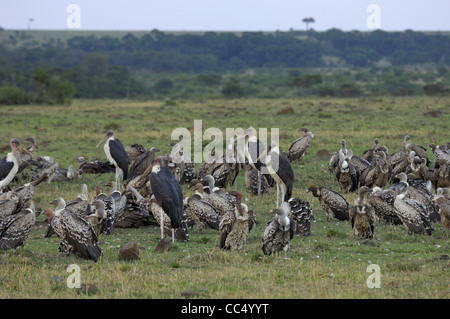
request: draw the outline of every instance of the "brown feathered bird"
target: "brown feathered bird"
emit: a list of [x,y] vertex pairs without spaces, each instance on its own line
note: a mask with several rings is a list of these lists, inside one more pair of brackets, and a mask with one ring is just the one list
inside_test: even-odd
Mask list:
[[222,249],[235,250],[241,250],[244,246],[247,240],[250,228],[249,223],[249,219],[248,208],[246,204],[241,203],[241,194],[238,190],[234,190],[228,193],[236,197],[236,209],[227,211],[220,221],[219,229],[220,233],[220,246]]
[[265,255],[271,255],[283,251],[286,259],[290,248],[290,242],[295,234],[296,227],[295,222],[288,217],[288,213],[290,208],[287,202],[283,202],[280,207],[271,210],[270,213],[275,214],[275,216],[267,225],[263,234],[262,243],[263,243],[262,250]]
[[36,220],[36,215],[34,209],[34,205],[31,200],[29,207],[16,214],[7,216],[7,217],[0,220],[0,250],[8,250],[17,248],[24,245],[34,224]]
[[300,128],[297,130],[302,131],[306,133],[301,137],[294,141],[289,148],[289,152],[288,157],[289,161],[292,162],[303,158],[310,146],[313,138],[314,138],[314,134],[306,128]]
[[350,220],[353,232],[354,235],[361,239],[372,239],[374,234],[376,217],[375,216],[375,212],[373,207],[366,203],[365,195],[372,191],[366,186],[362,186],[359,191],[359,196],[354,202],[354,206],[350,207],[349,214]]
[[446,227],[450,229],[450,199],[445,198],[444,194],[444,190],[443,188],[439,188],[436,190],[436,194],[434,198],[435,201],[439,207],[439,213],[441,217],[441,221]]
[[48,221],[61,241],[60,250],[68,254],[74,254],[82,258],[92,260],[96,262],[102,254],[102,251],[98,245],[98,238],[92,226],[87,220],[65,208],[65,202],[62,198],[58,198],[58,203],[55,210],[49,208],[45,212],[48,218]]
[[396,197],[394,202],[394,206],[396,210],[399,217],[408,231],[409,233],[424,234],[431,235],[434,229],[433,228],[429,217],[429,213],[426,208],[425,205],[418,201],[410,198],[405,198],[408,190],[406,188],[401,192],[398,188],[395,192]]
[[347,202],[343,196],[337,192],[325,187],[318,187],[315,185],[311,185],[308,189],[309,192],[312,192],[313,196],[318,198],[319,203],[326,213],[327,221],[333,218],[337,218],[339,220],[349,220],[349,206]]
[[403,223],[398,216],[394,204],[395,199],[394,190],[389,189],[387,190],[383,190],[378,187],[374,187],[371,193],[367,195],[368,201],[370,205],[374,208],[374,211],[379,220],[389,223],[398,225]]
[[220,214],[216,210],[210,203],[203,199],[203,186],[200,182],[195,185],[195,194],[192,196],[184,198],[184,205],[189,207],[191,216],[197,225],[198,231],[200,234],[204,228],[208,228],[216,230],[219,230],[220,218]]

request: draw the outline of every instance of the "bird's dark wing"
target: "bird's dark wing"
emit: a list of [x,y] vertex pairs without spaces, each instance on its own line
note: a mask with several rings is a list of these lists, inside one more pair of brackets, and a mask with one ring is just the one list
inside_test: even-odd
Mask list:
[[102,251],[98,245],[97,240],[97,236],[93,228],[89,222],[82,217],[70,211],[66,210],[60,214],[60,222],[64,231],[64,238],[61,238],[67,245],[73,247],[75,253],[79,255],[80,257],[97,261],[102,253]]
[[130,159],[127,153],[126,152],[124,147],[120,140],[116,139],[114,139],[109,141],[109,146],[111,155],[114,159],[118,165],[123,171],[123,178],[126,179],[128,178],[128,167],[130,163]]
[[26,210],[17,214],[8,216],[0,222],[0,250],[6,250],[13,249],[24,243],[27,238],[36,219],[36,216],[34,212],[30,210]]
[[183,196],[181,187],[171,172],[166,167],[161,167],[159,173],[152,172],[150,175],[150,182],[153,193],[158,203],[167,215],[170,216],[172,228],[180,228],[183,215]]
[[14,165],[14,163],[13,162],[9,162],[5,159],[7,158],[5,156],[0,162],[0,181],[6,178],[6,177],[9,173]]
[[278,175],[281,179],[286,185],[287,189],[287,191],[285,195],[284,201],[288,201],[291,198],[294,181],[294,173],[292,167],[288,158],[283,155],[277,155],[276,153],[272,153],[272,166],[274,162],[274,161],[278,161],[278,167],[274,167],[275,170]]

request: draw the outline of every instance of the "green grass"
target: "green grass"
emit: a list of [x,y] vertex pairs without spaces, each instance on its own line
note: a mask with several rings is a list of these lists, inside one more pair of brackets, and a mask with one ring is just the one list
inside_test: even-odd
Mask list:
[[[315,152],[324,148],[331,153],[339,149],[339,141],[344,137],[355,154],[361,154],[377,138],[393,152],[400,148],[405,134],[411,135],[414,143],[426,146],[432,142],[442,144],[450,141],[448,126],[450,122],[450,98],[379,98],[375,99],[259,99],[176,101],[176,105],[169,105],[163,101],[75,100],[71,106],[48,106],[0,107],[0,146],[7,144],[12,137],[22,139],[33,135],[38,141],[40,155],[51,155],[63,167],[77,164],[75,157],[81,154],[92,160],[106,160],[102,147],[95,148],[107,129],[113,127],[117,136],[125,145],[135,143],[159,147],[163,154],[170,152],[171,133],[174,128],[185,127],[193,133],[194,120],[203,120],[203,130],[212,126],[221,129],[253,126],[280,129],[280,146],[286,151],[291,142],[299,136],[298,127],[308,127],[315,135],[310,151],[302,161],[293,164],[295,175],[294,196],[311,202],[316,220],[310,237],[295,237],[291,245],[290,260],[282,256],[264,256],[261,250],[262,234],[276,200],[276,190],[272,189],[259,200],[245,190],[243,173],[239,174],[234,187],[242,191],[246,204],[256,212],[257,225],[250,233],[247,244],[242,252],[222,251],[218,248],[219,232],[207,229],[200,235],[193,229],[190,243],[178,243],[167,253],[156,253],[155,248],[159,238],[159,227],[151,226],[134,229],[115,229],[112,235],[100,237],[100,246],[105,253],[97,264],[58,252],[59,240],[55,237],[43,238],[46,223],[32,232],[24,248],[0,253],[0,298],[284,298],[449,298],[448,257],[450,251],[449,232],[442,224],[434,224],[435,231],[432,236],[409,235],[403,227],[377,223],[374,240],[367,242],[359,240],[352,235],[349,222],[328,221],[316,198],[306,192],[308,185],[313,183],[338,189],[338,184],[327,170],[328,160],[319,158]],[[83,182],[88,184],[90,197],[96,184],[109,191],[103,184],[114,179],[114,174],[86,175],[82,181],[43,183],[36,188],[34,198],[39,211],[49,207],[49,201],[59,196],[69,200],[76,197]],[[67,288],[66,281],[69,275],[66,267],[77,263],[81,269],[81,284],[93,284],[99,289],[92,293]],[[118,253],[121,246],[134,239],[139,242],[141,260],[133,262],[118,261]],[[369,289],[366,284],[369,264],[379,264],[381,273],[381,288]],[[439,118],[426,117],[424,113],[436,109],[444,114]],[[277,111],[290,106],[294,114],[276,116]],[[345,194],[349,204],[353,203],[356,194]],[[183,186],[184,196],[192,195],[192,191]],[[37,221],[44,222],[46,216],[40,215]]]

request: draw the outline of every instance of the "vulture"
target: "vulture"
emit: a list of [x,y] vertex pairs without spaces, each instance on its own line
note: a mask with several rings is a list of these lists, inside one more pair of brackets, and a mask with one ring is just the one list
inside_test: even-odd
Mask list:
[[[206,199],[207,202],[211,204],[219,215],[223,215],[226,211],[235,209],[236,197],[228,194],[221,190],[217,187],[214,187],[214,179],[211,175],[207,175],[202,179],[209,184],[209,193]],[[203,186],[201,191],[198,192],[203,192]]]
[[90,204],[91,208],[89,211],[90,213],[83,216],[91,225],[97,238],[103,233],[107,225],[107,216],[105,212],[105,203],[101,200],[96,199]]
[[297,130],[305,132],[303,133],[306,133],[301,137],[294,141],[289,148],[289,151],[288,158],[290,162],[293,162],[304,157],[305,154],[309,148],[311,144],[312,139],[314,138],[314,134],[306,128],[300,128]]
[[374,154],[378,149],[380,147],[379,144],[379,140],[377,139],[375,139],[372,148],[367,150],[363,152],[362,157],[363,159],[369,161],[367,162],[371,162],[373,158]]
[[20,153],[20,157],[18,173],[22,172],[25,169],[31,165],[31,162],[36,156],[38,149],[35,138],[34,137],[30,137],[25,140],[30,141],[31,145],[27,150],[27,152],[21,151]]
[[439,167],[435,172],[435,187],[438,188],[445,188],[450,186],[450,166],[448,161],[444,160],[440,159],[442,160],[439,160]]
[[58,198],[57,203],[58,201],[57,207],[53,210],[49,208],[45,212],[48,218],[48,221],[61,241],[60,249],[67,254],[74,254],[82,258],[92,260],[97,262],[102,254],[102,251],[98,245],[98,238],[92,225],[83,217],[73,213],[65,208],[65,202],[62,198]]
[[329,168],[330,172],[334,174],[336,176],[338,175],[339,167],[340,154],[343,154],[345,159],[347,158],[351,158],[353,154],[352,155],[352,151],[347,149],[346,146],[346,140],[342,139],[340,142],[341,146],[341,148],[336,152],[331,155],[329,163]]
[[19,197],[12,191],[8,191],[10,192],[5,193],[0,200],[0,219],[2,219],[16,212],[16,208],[17,208],[19,201]]
[[15,249],[20,246],[24,245],[27,239],[32,228],[36,221],[36,216],[34,207],[34,203],[30,201],[29,207],[16,214],[10,215],[4,218],[0,219],[0,250],[6,250]]
[[364,171],[360,177],[360,186],[367,186],[370,188],[374,187],[378,187],[382,188],[385,187],[389,180],[390,174],[390,164],[386,158],[386,154],[382,151],[376,153],[375,157],[375,165],[368,168]]
[[234,190],[228,193],[236,198],[236,205],[235,209],[227,211],[221,220],[219,225],[220,239],[220,248],[228,250],[241,250],[246,243],[250,229],[250,218],[248,208],[246,204],[241,203],[241,192]]
[[439,207],[439,212],[441,219],[442,224],[443,224],[448,228],[450,229],[450,199],[444,197],[444,189],[439,187],[436,191],[436,193],[435,198],[434,196],[435,201]]
[[290,208],[287,202],[283,202],[280,207],[270,210],[270,213],[276,216],[270,221],[268,223],[264,231],[262,241],[262,250],[265,255],[271,255],[283,251],[286,260],[290,249],[290,242],[294,237],[296,228],[295,221],[292,221],[288,216]]
[[432,192],[432,186],[430,181],[426,182],[420,179],[415,179],[408,182],[409,186],[407,192],[407,197],[411,198],[420,202],[425,206],[429,214],[430,221],[440,221],[439,207],[434,200],[434,196]]
[[156,153],[160,151],[160,149],[153,147],[149,150],[147,150],[139,155],[134,159],[132,164],[129,170],[128,178],[131,179],[138,176],[142,175],[149,166],[153,165],[153,161],[154,161],[156,157]]
[[441,146],[433,144],[430,144],[429,147],[431,148],[432,152],[435,156],[436,160],[435,162],[435,166],[437,169],[440,165],[440,161],[442,160],[448,163],[450,163],[450,152],[446,149],[441,147]]
[[428,166],[430,165],[430,161],[428,157],[426,148],[422,146],[414,144],[413,144],[410,142],[411,138],[408,134],[404,137],[404,141],[403,144],[405,149],[409,152],[414,151],[417,156],[419,156],[419,158],[425,158],[426,160],[426,165]]
[[431,235],[434,229],[433,228],[430,221],[429,214],[425,206],[420,202],[416,200],[406,197],[407,189],[402,192],[398,189],[395,192],[396,198],[395,196],[394,206],[397,212],[397,214],[408,231],[409,233],[424,234]]
[[340,152],[338,156],[339,156],[339,160],[338,165],[339,170],[336,170],[337,174],[338,182],[341,189],[344,193],[355,192],[358,187],[358,176],[357,171],[349,159],[345,157],[343,153]]
[[79,162],[79,166],[78,171],[79,174],[97,174],[110,173],[115,172],[115,166],[108,162],[102,162],[98,160],[93,161],[89,162],[86,162],[84,157],[78,157],[77,161]]
[[97,185],[97,187],[95,187],[96,196],[92,198],[91,202],[93,202],[97,200],[103,201],[104,203],[104,213],[106,218],[105,225],[103,228],[102,233],[106,235],[111,235],[114,225],[115,222],[117,217],[115,213],[114,199],[109,195],[107,195],[104,193],[100,193],[100,189]]
[[81,192],[82,193],[78,194],[77,198],[73,200],[66,203],[66,208],[67,208],[73,212],[80,215],[84,215],[89,208],[88,199],[88,192],[87,185],[83,183],[81,186]]
[[366,203],[365,195],[371,191],[370,187],[364,186],[359,189],[359,197],[355,199],[354,204],[349,210],[349,216],[352,228],[353,234],[357,237],[361,239],[372,239],[374,234],[375,224],[376,218],[374,208],[370,204]]
[[33,182],[31,182],[19,187],[17,187],[10,191],[2,194],[0,194],[0,217],[5,217],[5,216],[17,213],[25,209],[29,205],[29,201],[33,198],[34,192],[34,188],[48,177],[47,175],[43,175],[41,178]]
[[397,212],[394,206],[395,195],[393,189],[383,190],[378,187],[374,187],[371,193],[367,195],[368,202],[374,209],[375,214],[379,220],[389,223],[397,225],[402,224],[402,220],[398,217]]
[[133,145],[129,145],[125,146],[125,150],[129,157],[132,162],[134,162],[139,156],[147,151],[147,150],[143,145],[139,144],[131,144]]
[[219,230],[219,226],[221,218],[220,214],[216,210],[209,202],[203,199],[203,186],[201,183],[197,183],[194,187],[195,187],[195,194],[190,197],[186,197],[184,200],[184,205],[189,206],[190,214],[198,228],[198,232],[201,233],[204,228],[208,228],[216,230]]
[[310,203],[306,201],[296,198],[290,198],[287,203],[289,204],[290,209],[288,212],[288,217],[296,223],[296,227],[295,234],[298,235],[309,236],[311,233],[311,221],[315,222],[315,219],[312,213],[313,213],[312,207]]
[[327,221],[333,218],[337,218],[339,220],[349,220],[349,206],[347,202],[344,197],[337,192],[325,187],[318,187],[315,185],[310,185],[308,189],[309,192],[312,192],[313,196],[318,198],[321,207],[326,211]]
[[247,189],[252,195],[265,194],[269,192],[269,188],[270,186],[265,175],[260,174],[260,172],[255,168],[249,165],[246,170],[245,173],[245,186]]

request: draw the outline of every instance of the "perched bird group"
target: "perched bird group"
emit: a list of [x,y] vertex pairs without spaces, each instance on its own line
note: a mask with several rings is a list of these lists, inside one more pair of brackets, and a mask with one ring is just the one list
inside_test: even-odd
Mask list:
[[[181,151],[179,143],[172,143],[172,153],[158,157],[159,148],[147,148],[138,144],[124,146],[112,131],[108,131],[97,147],[102,144],[108,162],[86,162],[85,157],[77,156],[80,166],[77,171],[72,168],[62,169],[50,156],[37,156],[36,139],[27,139],[32,145],[26,150],[16,138],[10,141],[11,152],[0,161],[0,250],[14,249],[24,244],[38,215],[32,200],[34,189],[40,182],[71,180],[82,174],[116,172],[110,193],[102,193],[98,186],[94,188],[95,195],[90,195],[87,184],[81,184],[81,193],[75,198],[67,201],[60,196],[49,204],[55,207],[45,209],[48,225],[45,237],[55,234],[60,240],[59,251],[94,261],[101,260],[102,252],[99,243],[102,237],[113,234],[115,228],[126,228],[152,224],[160,226],[161,238],[170,237],[173,244],[176,240],[188,242],[194,226],[199,234],[206,230],[217,231],[220,249],[241,251],[245,248],[251,231],[256,225],[256,212],[246,204],[242,193],[234,185],[239,172],[245,168],[245,186],[250,194],[260,196],[272,192],[271,188],[277,186],[277,201],[269,211],[273,217],[266,223],[262,236],[262,252],[266,255],[283,254],[286,259],[295,235],[309,236],[314,219],[312,204],[293,195],[296,176],[291,163],[303,160],[315,135],[306,128],[299,128],[305,134],[294,141],[285,153],[274,141],[266,146],[256,136],[256,130],[250,126],[239,136],[229,140],[225,156],[219,157],[214,151],[196,171],[192,161]],[[403,225],[411,233],[432,235],[434,222],[441,222],[450,229],[450,145],[428,145],[436,159],[433,167],[424,147],[412,143],[409,135],[403,138],[403,147],[393,154],[375,138],[373,145],[359,156],[348,149],[346,140],[341,140],[339,150],[332,154],[329,161],[329,170],[336,180],[342,193],[358,193],[351,206],[342,194],[328,186],[309,185],[308,190],[325,212],[327,220],[348,221],[354,236],[360,239],[369,240],[374,238],[377,220],[396,225]],[[11,190],[9,185],[18,173],[31,166],[35,167],[31,175],[31,182]],[[183,194],[181,184],[186,184],[191,196]],[[242,140],[245,148],[236,147]]]
[[364,238],[372,238],[375,218],[388,223],[404,225],[409,233],[425,234],[430,235],[435,231],[431,222],[439,222],[445,219],[447,199],[442,195],[444,191],[450,184],[448,169],[450,154],[448,144],[437,146],[433,144],[428,145],[436,158],[435,166],[430,168],[431,164],[425,147],[411,143],[411,137],[407,134],[403,140],[403,147],[395,153],[390,154],[387,147],[379,145],[379,140],[375,139],[373,146],[364,152],[361,156],[353,155],[353,151],[347,148],[345,140],[341,140],[341,148],[331,156],[329,163],[329,170],[336,178],[342,192],[346,193],[355,191],[359,189],[359,196],[355,201],[355,205],[349,209],[348,204],[341,194],[324,187],[317,187],[313,185],[310,188],[314,196],[319,198],[319,202],[329,217],[345,216],[345,219],[350,219],[355,235]]

